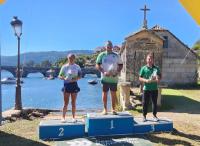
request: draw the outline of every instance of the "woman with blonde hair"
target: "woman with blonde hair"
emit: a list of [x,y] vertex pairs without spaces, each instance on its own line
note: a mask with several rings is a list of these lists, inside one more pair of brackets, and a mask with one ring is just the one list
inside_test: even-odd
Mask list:
[[75,56],[74,54],[70,54],[66,57],[68,58],[68,63],[64,64],[61,69],[58,77],[62,80],[64,80],[64,87],[62,89],[64,97],[64,101],[63,112],[61,122],[66,122],[65,116],[66,114],[69,101],[70,96],[71,96],[72,112],[72,118],[73,116],[72,122],[76,122],[77,120],[75,119],[76,105],[76,101],[77,95],[80,90],[80,89],[77,82],[81,77],[81,69],[79,65],[75,64]]

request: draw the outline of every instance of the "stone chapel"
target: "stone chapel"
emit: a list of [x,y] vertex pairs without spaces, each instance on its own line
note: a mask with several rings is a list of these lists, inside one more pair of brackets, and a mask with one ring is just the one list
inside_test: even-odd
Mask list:
[[148,52],[153,52],[154,56],[154,61],[155,65],[159,66],[161,70],[162,74],[162,83],[166,83],[167,85],[186,84],[196,84],[198,75],[197,72],[198,67],[197,64],[197,54],[194,52],[171,32],[168,30],[157,25],[149,29],[147,26],[146,11],[150,10],[145,7],[142,9],[144,12],[144,18],[143,25],[142,29],[126,37],[123,43],[119,54],[120,54],[124,64],[120,77],[122,81],[130,82],[134,86],[139,86],[139,71],[142,66],[146,64],[145,58]]

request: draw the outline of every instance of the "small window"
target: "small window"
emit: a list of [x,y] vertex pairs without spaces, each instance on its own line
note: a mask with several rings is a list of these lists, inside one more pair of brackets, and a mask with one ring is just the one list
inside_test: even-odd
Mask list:
[[168,48],[168,36],[163,36],[164,39],[163,48]]

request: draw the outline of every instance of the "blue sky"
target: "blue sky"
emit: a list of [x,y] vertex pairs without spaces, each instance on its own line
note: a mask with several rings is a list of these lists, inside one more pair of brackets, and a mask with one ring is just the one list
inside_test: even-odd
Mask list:
[[99,46],[102,46],[106,40],[111,40],[115,44],[121,44],[126,36],[140,29],[143,21],[143,12],[138,9],[143,8],[145,3],[151,10],[147,15],[148,23],[148,27],[150,28],[157,24],[169,30],[188,46],[191,47],[200,37],[200,28],[177,0],[55,0],[7,0],[4,4],[0,6],[0,39],[2,50],[2,55],[8,56],[17,54],[17,41],[13,31],[10,25],[13,16],[16,16],[23,21],[23,33],[21,39],[21,52],[53,51],[64,51],[74,49],[87,49],[91,50]]

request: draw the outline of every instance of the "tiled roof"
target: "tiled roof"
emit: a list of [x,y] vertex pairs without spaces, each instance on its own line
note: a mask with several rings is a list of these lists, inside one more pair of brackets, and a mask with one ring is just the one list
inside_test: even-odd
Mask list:
[[150,29],[153,30],[162,30],[162,31],[167,29],[160,27],[162,26],[156,25],[155,26]]

